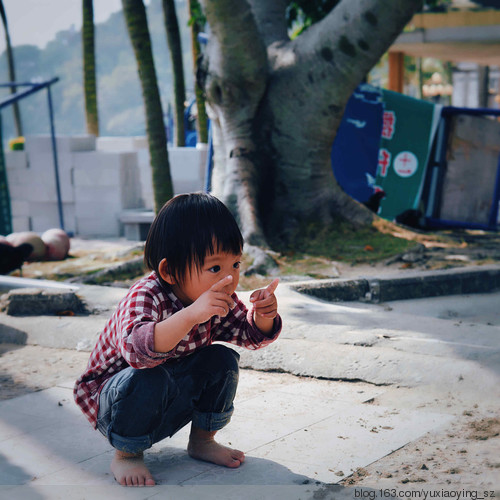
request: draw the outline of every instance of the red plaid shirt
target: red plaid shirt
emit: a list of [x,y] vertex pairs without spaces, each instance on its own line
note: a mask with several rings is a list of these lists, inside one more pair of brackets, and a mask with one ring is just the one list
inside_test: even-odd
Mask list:
[[118,372],[130,366],[138,369],[154,367],[170,360],[186,356],[203,346],[207,346],[216,341],[224,341],[250,349],[257,349],[268,345],[277,338],[281,330],[281,318],[277,315],[272,334],[267,336],[260,332],[253,320],[253,310],[248,310],[234,293],[232,297],[236,305],[225,318],[214,317],[207,322],[196,326],[169,352],[154,352],[154,330],[155,324],[167,318],[184,307],[176,296],[162,286],[154,272],[151,274],[135,283],[121,302],[101,333],[88,362],[87,369],[75,383],[74,396],[76,402],[95,429],[96,428],[100,390],[108,379]]

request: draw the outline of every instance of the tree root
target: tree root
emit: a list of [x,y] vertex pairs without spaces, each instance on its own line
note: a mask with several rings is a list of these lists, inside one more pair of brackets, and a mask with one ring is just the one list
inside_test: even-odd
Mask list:
[[244,276],[250,276],[256,274],[264,275],[275,274],[279,268],[277,261],[271,256],[271,251],[254,245],[245,244],[243,251],[253,259],[252,265],[244,272]]

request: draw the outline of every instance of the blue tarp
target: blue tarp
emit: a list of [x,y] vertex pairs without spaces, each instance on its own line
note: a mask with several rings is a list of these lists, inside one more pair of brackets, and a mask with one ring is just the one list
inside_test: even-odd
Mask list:
[[348,101],[341,124],[338,130],[331,152],[332,167],[336,178],[341,187],[352,197],[361,202],[366,202],[375,192],[375,180],[377,172],[384,106],[381,90],[368,84],[361,84],[355,91]]

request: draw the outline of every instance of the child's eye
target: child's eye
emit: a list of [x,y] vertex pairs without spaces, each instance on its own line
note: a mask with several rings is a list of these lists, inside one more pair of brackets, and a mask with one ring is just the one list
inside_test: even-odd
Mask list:
[[219,267],[221,266],[218,265],[214,266],[210,268],[209,269],[210,272],[215,273],[219,272],[221,268]]
[[234,269],[238,269],[240,266],[241,262],[237,261],[239,262],[234,263],[233,266]]

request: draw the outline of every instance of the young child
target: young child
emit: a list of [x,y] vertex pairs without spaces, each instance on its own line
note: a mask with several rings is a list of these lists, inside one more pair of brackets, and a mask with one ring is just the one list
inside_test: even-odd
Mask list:
[[116,452],[111,466],[115,479],[124,486],[153,486],[155,482],[143,459],[143,451],[192,422],[187,452],[194,458],[230,467],[238,467],[244,460],[243,452],[220,445],[214,439],[215,433],[230,421],[238,379],[238,354],[232,349],[212,342],[222,341],[253,349],[264,347],[274,341],[281,331],[281,320],[277,312],[277,302],[274,292],[280,280],[276,279],[266,288],[253,292],[250,298],[253,307],[249,311],[235,293],[239,278],[243,239],[235,220],[223,203],[209,194],[195,193],[176,196],[165,204],[152,224],[145,247],[145,263],[152,272],[133,285],[104,328],[90,357],[86,371],[75,383],[74,399],[92,425],[107,437]]

